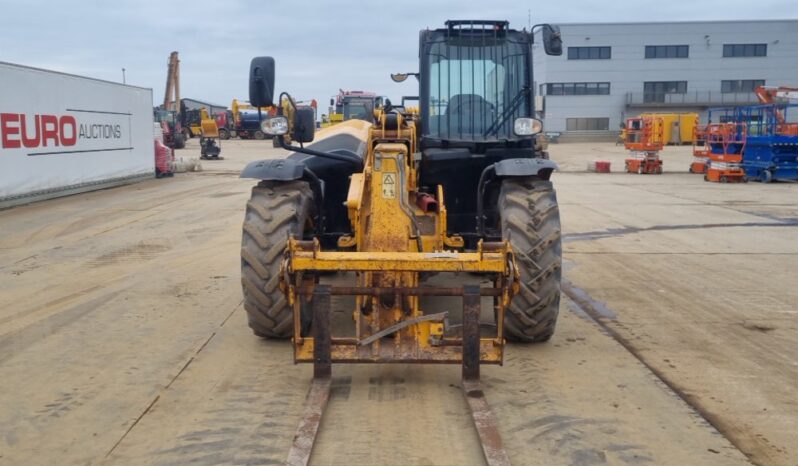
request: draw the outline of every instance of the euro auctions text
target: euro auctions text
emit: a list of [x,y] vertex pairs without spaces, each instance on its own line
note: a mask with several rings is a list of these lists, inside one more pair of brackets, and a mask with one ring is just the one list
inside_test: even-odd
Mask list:
[[9,149],[51,147],[67,147],[74,146],[81,141],[98,140],[117,140],[121,138],[123,133],[121,124],[116,123],[111,124],[93,121],[79,121],[75,116],[67,114],[61,115],[38,114],[28,115],[21,113],[0,113],[0,148]]

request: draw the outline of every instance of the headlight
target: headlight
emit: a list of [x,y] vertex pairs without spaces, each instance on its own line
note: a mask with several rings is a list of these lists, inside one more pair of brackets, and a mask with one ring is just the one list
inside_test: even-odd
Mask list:
[[529,136],[537,134],[541,132],[543,128],[543,124],[540,120],[533,118],[517,118],[514,123],[514,133],[519,136]]
[[288,121],[286,117],[281,116],[277,116],[261,121],[261,130],[268,135],[277,136],[286,134],[288,131]]

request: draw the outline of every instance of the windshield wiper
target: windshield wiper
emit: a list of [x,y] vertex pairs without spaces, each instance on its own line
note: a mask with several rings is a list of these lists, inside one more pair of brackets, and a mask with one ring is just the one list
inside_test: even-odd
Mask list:
[[522,87],[515,96],[508,107],[496,118],[483,135],[485,137],[491,134],[498,135],[499,128],[503,125],[508,118],[520,107],[524,100],[525,95],[530,91],[530,87]]

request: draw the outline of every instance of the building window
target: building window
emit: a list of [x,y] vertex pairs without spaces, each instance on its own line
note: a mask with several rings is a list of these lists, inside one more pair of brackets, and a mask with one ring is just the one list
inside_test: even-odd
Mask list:
[[610,95],[610,82],[592,83],[588,82],[586,83],[550,83],[546,85],[546,94],[551,96],[552,95]]
[[655,46],[645,46],[645,59],[666,58],[688,58],[689,52],[689,45],[657,45]]
[[767,56],[767,44],[724,44],[723,51],[723,57],[763,57]]
[[759,79],[753,79],[749,80],[723,80],[721,83],[721,93],[744,93],[753,92],[757,86],[765,86],[765,80]]
[[568,47],[568,60],[597,59],[611,59],[611,47],[602,46],[600,47]]
[[605,131],[609,130],[609,118],[604,118],[601,117],[597,118],[566,118],[566,131]]
[[685,94],[687,91],[687,81],[665,81],[661,82],[644,82],[644,102],[665,102],[665,96],[668,94]]

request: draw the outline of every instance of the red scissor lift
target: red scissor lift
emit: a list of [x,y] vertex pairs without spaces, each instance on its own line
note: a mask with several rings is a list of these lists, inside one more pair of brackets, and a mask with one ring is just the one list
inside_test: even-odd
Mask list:
[[663,118],[647,116],[627,119],[626,123],[624,143],[625,148],[631,152],[632,157],[625,159],[625,168],[628,173],[649,174],[662,174],[662,161],[659,156],[659,152],[663,149],[664,144],[663,137]]
[[710,124],[706,125],[705,142],[709,159],[709,165],[704,177],[705,181],[709,181],[725,183],[730,182],[746,182],[745,172],[741,164],[746,143],[747,131],[747,125],[740,122],[723,123]]
[[706,173],[709,163],[709,147],[706,141],[706,137],[707,127],[696,125],[693,130],[693,160],[689,168],[689,173]]

